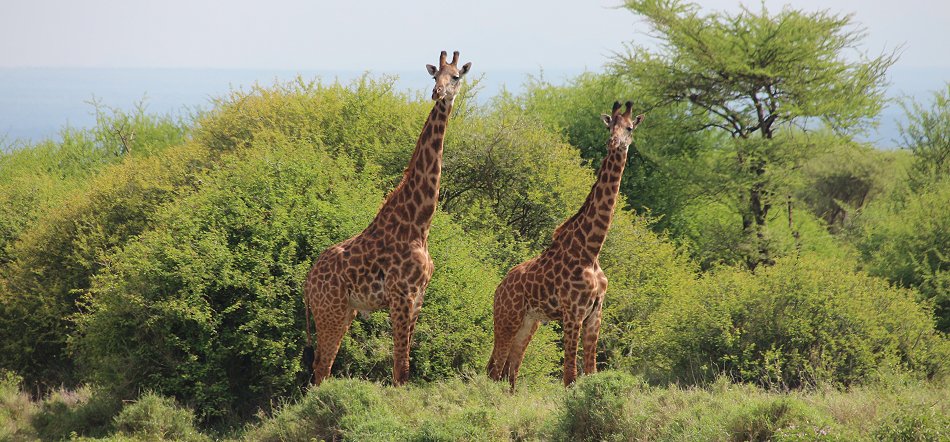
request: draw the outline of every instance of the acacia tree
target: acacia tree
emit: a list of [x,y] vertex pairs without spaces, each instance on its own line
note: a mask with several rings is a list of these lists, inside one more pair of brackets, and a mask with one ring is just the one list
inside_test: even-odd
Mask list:
[[884,103],[885,71],[896,61],[897,53],[892,51],[870,59],[857,49],[865,33],[853,24],[851,15],[836,15],[827,11],[805,12],[787,8],[773,15],[763,6],[758,13],[744,7],[737,13],[703,13],[696,4],[673,0],[630,0],[625,3],[627,8],[643,17],[659,45],[655,51],[633,44],[615,57],[612,67],[618,75],[638,84],[651,96],[655,107],[685,102],[693,115],[706,117],[705,123],[683,129],[721,131],[731,138],[721,146],[730,152],[734,174],[731,185],[749,250],[745,259],[750,269],[772,260],[766,233],[766,225],[771,206],[785,201],[786,195],[780,195],[769,172],[778,163],[799,158],[815,144],[795,142],[782,135],[794,128],[811,129],[822,123],[844,138],[866,126]]

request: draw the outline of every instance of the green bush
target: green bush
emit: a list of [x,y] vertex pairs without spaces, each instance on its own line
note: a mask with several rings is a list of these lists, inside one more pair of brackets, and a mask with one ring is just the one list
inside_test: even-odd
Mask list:
[[[11,259],[7,250],[19,236],[23,229],[28,228],[36,218],[62,202],[76,189],[84,187],[84,182],[108,166],[122,161],[129,156],[146,157],[183,142],[187,131],[184,123],[167,116],[157,116],[146,113],[143,103],[132,112],[115,111],[96,105],[97,125],[88,130],[63,129],[58,141],[48,140],[14,150],[0,152],[0,266]],[[124,151],[125,147],[116,136],[121,132],[129,147],[128,156]]]
[[21,390],[22,378],[9,371],[0,371],[0,440],[5,441],[32,440],[36,437],[35,431],[30,422],[35,415],[38,407],[31,400],[29,395]]
[[104,385],[118,388],[121,397],[129,397],[140,387],[154,388],[158,393],[172,395],[195,407],[201,417],[248,414],[275,395],[287,394],[293,386],[303,341],[302,281],[317,252],[363,227],[372,217],[379,197],[370,183],[352,177],[352,168],[345,160],[334,161],[313,147],[274,139],[275,148],[261,146],[245,154],[224,157],[215,172],[201,176],[202,186],[197,192],[158,212],[160,227],[145,233],[108,259],[110,265],[97,276],[86,299],[89,308],[79,319],[80,334],[73,345],[92,378]]
[[729,415],[726,422],[726,431],[729,435],[730,440],[738,442],[745,441],[828,441],[837,440],[844,441],[849,440],[837,434],[829,434],[830,423],[800,401],[788,398],[779,398],[770,400],[753,402],[741,405],[732,410],[726,411]]
[[950,332],[950,212],[947,208],[950,197],[950,180],[943,180],[922,188],[917,192],[899,194],[890,200],[884,200],[874,203],[860,215],[855,235],[863,262],[869,273],[883,277],[900,286],[917,288],[923,301],[934,304],[938,330]]
[[329,378],[319,387],[310,389],[304,397],[296,403],[285,405],[270,419],[247,432],[244,438],[263,442],[272,441],[349,440],[406,440],[407,429],[392,417],[391,412],[383,400],[378,386],[368,382],[349,379],[337,379]]
[[628,397],[646,386],[642,381],[626,373],[615,371],[607,371],[596,374],[581,377],[565,399],[560,419],[559,439],[571,441],[577,440],[592,441],[627,440],[631,438],[633,429],[628,420]]
[[38,412],[32,419],[32,424],[40,438],[44,440],[61,440],[69,438],[72,434],[89,437],[100,437],[104,436],[113,430],[113,418],[119,411],[122,403],[101,389],[83,386],[74,390],[58,389],[42,400]]
[[882,420],[874,430],[873,436],[879,440],[908,441],[942,441],[950,437],[950,417],[933,406],[921,406],[906,406],[899,410],[893,412]]
[[[87,298],[88,310],[78,318],[80,330],[73,347],[94,381],[118,388],[122,398],[145,386],[178,398],[196,409],[202,419],[250,415],[277,395],[288,395],[298,382],[300,352],[304,344],[302,281],[319,251],[360,231],[373,218],[382,196],[371,181],[359,174],[345,157],[335,159],[317,147],[293,141],[273,132],[260,135],[250,151],[224,156],[214,171],[201,176],[202,188],[160,211],[158,226],[108,258],[110,264],[95,279]],[[480,366],[490,344],[490,296],[498,275],[494,268],[484,264],[476,242],[444,215],[438,215],[432,233],[432,252],[438,264],[414,338],[412,376],[423,379],[435,379]],[[391,334],[384,315],[375,315],[369,320],[357,319],[338,356],[336,373],[386,379],[391,376]]]
[[105,169],[98,175],[63,197],[54,209],[40,215],[32,225],[20,233],[15,244],[8,249],[13,259],[0,270],[0,351],[11,356],[0,363],[0,367],[24,373],[28,383],[50,387],[62,383],[75,386],[78,382],[72,358],[66,353],[66,343],[75,329],[69,318],[80,310],[77,301],[80,293],[90,288],[90,279],[107,265],[109,254],[157,223],[157,208],[191,189],[196,173],[206,161],[206,154],[200,147],[185,145],[166,149],[164,155],[148,157],[133,156]]
[[603,321],[598,347],[601,351],[598,357],[599,365],[641,373],[644,369],[640,355],[650,349],[643,347],[642,335],[654,333],[649,324],[651,316],[667,300],[687,291],[694,285],[697,268],[683,252],[664,236],[655,233],[650,229],[654,220],[637,216],[625,211],[617,210],[601,256],[601,264],[609,282],[607,293],[604,302]]
[[350,158],[360,173],[371,174],[381,173],[389,180],[381,187],[388,188],[395,184],[407,163],[431,105],[429,101],[411,99],[406,93],[397,92],[394,78],[387,77],[375,78],[366,75],[347,85],[336,83],[326,85],[317,80],[311,81],[298,77],[295,81],[266,87],[256,86],[247,91],[235,90],[225,97],[216,99],[214,109],[200,118],[194,131],[196,141],[214,151],[232,151],[245,147],[268,144],[274,136],[305,145],[321,147],[333,156]]
[[194,425],[194,413],[187,409],[179,407],[173,399],[160,396],[153,393],[145,393],[133,403],[126,405],[115,418],[115,427],[121,434],[133,437],[138,440],[152,440],[203,441],[211,439],[198,432]]
[[440,196],[440,205],[466,228],[494,241],[490,256],[506,269],[530,257],[550,242],[553,230],[580,207],[594,179],[589,170],[580,163],[576,148],[567,144],[557,135],[539,125],[537,120],[520,113],[494,112],[484,117],[463,119],[451,127],[444,154],[444,174]]
[[599,116],[610,111],[613,101],[633,100],[635,112],[645,112],[646,120],[638,128],[629,151],[629,158],[621,185],[621,192],[636,212],[656,214],[655,231],[669,230],[677,237],[683,222],[688,221],[681,211],[694,200],[707,196],[711,187],[721,185],[722,176],[710,170],[708,151],[717,147],[717,137],[707,131],[694,130],[708,122],[686,114],[684,105],[676,105],[657,107],[645,101],[649,99],[640,88],[612,74],[584,73],[567,81],[565,85],[555,85],[540,79],[533,79],[526,84],[524,94],[501,100],[497,106],[509,114],[526,114],[538,119],[547,128],[563,135],[568,143],[578,149],[589,168],[596,169],[606,154],[607,130]]
[[788,388],[826,383],[849,385],[871,379],[879,372],[895,369],[908,371],[920,376],[936,376],[946,372],[948,341],[934,331],[928,310],[914,302],[913,292],[892,287],[883,280],[842,269],[833,262],[805,256],[780,260],[775,266],[760,269],[754,274],[738,269],[723,269],[703,277],[695,288],[675,294],[661,305],[650,319],[641,338],[643,365],[649,367],[648,376],[656,380],[701,382],[723,373],[738,381],[748,381],[779,388]]
[[518,393],[510,394],[506,383],[490,381],[482,372],[471,378],[455,378],[407,388],[386,388],[383,393],[398,420],[414,430],[406,439],[413,440],[550,440],[553,434],[554,412],[563,396],[564,389],[551,378],[528,379],[519,385]]

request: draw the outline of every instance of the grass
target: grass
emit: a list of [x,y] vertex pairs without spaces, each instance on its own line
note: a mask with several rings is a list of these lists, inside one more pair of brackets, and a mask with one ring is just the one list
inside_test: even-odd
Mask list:
[[[427,384],[396,388],[356,379],[332,379],[295,399],[287,401],[270,414],[260,413],[257,421],[226,436],[235,440],[270,441],[353,440],[366,441],[552,440],[733,441],[859,441],[863,440],[938,441],[950,439],[950,385],[946,382],[926,382],[897,378],[844,391],[831,388],[781,392],[720,380],[704,387],[652,386],[626,373],[610,371],[582,378],[569,390],[560,386],[556,379],[526,380],[514,395],[507,392],[507,385],[476,375]],[[17,378],[7,375],[0,384],[0,441],[65,440],[210,440],[225,437],[196,429],[191,412],[171,399],[149,393],[114,410],[89,387],[72,392],[61,391],[36,402],[17,389]],[[103,423],[102,416],[110,410],[114,414]]]

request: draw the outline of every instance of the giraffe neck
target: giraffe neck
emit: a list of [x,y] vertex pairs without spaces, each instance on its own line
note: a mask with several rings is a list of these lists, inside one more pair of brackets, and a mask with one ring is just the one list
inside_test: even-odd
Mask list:
[[428,233],[438,200],[442,165],[443,142],[448,118],[452,108],[452,102],[447,100],[437,100],[424,125],[412,156],[400,182],[387,198],[373,222],[368,229],[398,230],[404,232],[410,237],[426,238]]
[[555,232],[552,247],[561,247],[571,251],[579,251],[582,256],[597,257],[604,243],[611,222],[618,197],[620,183],[627,159],[627,148],[619,143],[612,137],[608,142],[608,154],[603,160],[599,170],[597,178],[588,196],[578,212],[560,226]]

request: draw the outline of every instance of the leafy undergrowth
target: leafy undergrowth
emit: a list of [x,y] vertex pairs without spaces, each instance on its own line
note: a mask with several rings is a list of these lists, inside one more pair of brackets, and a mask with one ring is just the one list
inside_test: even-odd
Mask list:
[[[310,441],[314,440],[403,441],[531,440],[593,441],[648,440],[673,441],[767,441],[946,440],[950,435],[950,385],[946,382],[920,382],[898,377],[844,391],[828,388],[786,393],[731,383],[724,378],[704,387],[652,387],[639,378],[621,372],[611,371],[581,378],[575,387],[563,389],[556,380],[525,380],[514,394],[507,393],[507,383],[495,383],[480,375],[400,388],[354,379],[332,379],[281,407],[272,415],[259,414],[257,421],[227,435],[201,431],[196,427],[193,412],[172,399],[146,392],[138,400],[110,410],[93,389],[84,388],[73,392],[59,392],[41,401],[32,401],[15,387],[17,379],[8,375],[0,385],[0,440],[193,440]],[[104,413],[115,413],[103,421]]]

